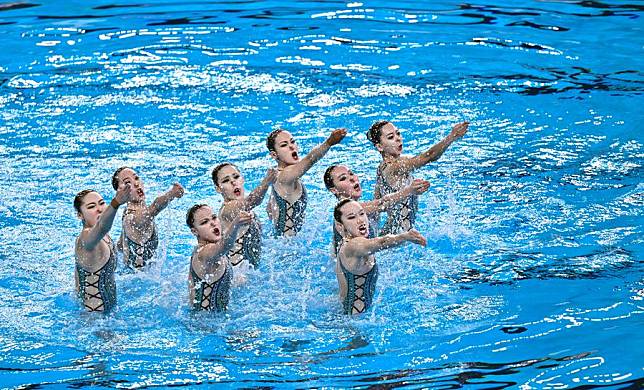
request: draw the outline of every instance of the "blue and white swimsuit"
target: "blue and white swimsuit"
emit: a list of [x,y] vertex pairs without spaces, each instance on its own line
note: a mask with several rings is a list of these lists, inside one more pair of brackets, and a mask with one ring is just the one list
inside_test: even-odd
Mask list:
[[378,267],[374,259],[374,265],[369,271],[364,274],[358,275],[352,273],[345,268],[340,258],[338,258],[339,265],[347,284],[347,293],[343,301],[343,312],[350,315],[362,313],[372,306],[373,297],[375,293],[375,287],[378,276]]

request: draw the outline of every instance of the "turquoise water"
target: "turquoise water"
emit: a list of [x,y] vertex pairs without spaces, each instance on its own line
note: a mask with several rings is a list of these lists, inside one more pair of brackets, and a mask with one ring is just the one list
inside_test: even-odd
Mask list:
[[[638,2],[506,2],[502,4],[391,2],[101,2],[0,3],[0,170],[6,182],[0,189],[0,385],[7,388],[208,386],[247,387],[365,387],[377,385],[417,388],[640,388],[644,385],[643,174],[644,170],[642,5]],[[186,209],[195,203],[221,204],[209,178],[211,167],[225,160],[236,163],[246,176],[247,190],[258,184],[271,162],[264,146],[265,136],[279,125],[293,132],[305,153],[336,127],[347,127],[349,135],[303,178],[311,199],[304,231],[293,240],[265,239],[262,266],[234,289],[228,313],[220,316],[190,315],[187,300],[188,259],[194,240],[183,221]],[[369,200],[379,158],[363,133],[376,119],[390,119],[404,131],[406,153],[424,150],[445,136],[455,122],[470,120],[470,131],[439,160],[416,174],[431,181],[431,190],[420,198],[419,230],[429,239],[427,248],[407,246],[379,254],[380,273],[374,307],[365,315],[350,319],[341,314],[330,251],[333,198],[325,191],[321,175],[331,163],[346,163],[360,175]],[[187,193],[159,216],[160,242],[158,265],[144,274],[117,274],[119,310],[107,317],[83,315],[73,293],[73,240],[81,229],[71,203],[76,191],[93,187],[109,200],[111,172],[125,164],[135,167],[145,182],[149,199],[167,190],[176,179],[186,187]],[[263,206],[256,210],[268,234],[270,228]],[[119,216],[110,236],[119,237]]]

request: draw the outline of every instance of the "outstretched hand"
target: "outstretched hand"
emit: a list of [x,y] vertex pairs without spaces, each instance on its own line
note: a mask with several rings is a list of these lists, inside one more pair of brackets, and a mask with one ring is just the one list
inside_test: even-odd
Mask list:
[[427,242],[426,238],[420,233],[416,230],[412,229],[406,233],[407,237],[407,241],[423,246],[426,246]]
[[452,130],[450,134],[453,137],[457,139],[463,137],[467,131],[468,130],[469,122],[465,121],[466,122],[459,123],[453,126]]
[[170,190],[171,195],[175,198],[180,198],[184,195],[185,189],[178,183],[174,183],[171,189]]
[[430,182],[426,180],[420,179],[415,179],[410,185],[411,190],[411,194],[415,195],[419,195],[427,191],[430,185]]
[[244,211],[240,211],[239,213],[232,222],[233,225],[238,226],[242,226],[247,225],[251,222],[253,218],[253,214],[252,212]]
[[332,131],[331,135],[327,138],[326,143],[330,146],[336,145],[336,144],[340,143],[347,133],[347,131],[345,128],[341,128]]
[[130,201],[132,196],[130,184],[129,183],[125,184],[121,183],[118,188],[114,198],[119,204],[120,205],[122,205]]

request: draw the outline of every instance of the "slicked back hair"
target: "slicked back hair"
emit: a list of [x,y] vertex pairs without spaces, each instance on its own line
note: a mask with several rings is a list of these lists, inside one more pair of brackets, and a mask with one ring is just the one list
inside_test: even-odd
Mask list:
[[371,126],[367,132],[367,136],[368,140],[372,142],[375,145],[380,143],[380,140],[382,129],[386,124],[391,123],[388,121],[382,120],[374,123]]

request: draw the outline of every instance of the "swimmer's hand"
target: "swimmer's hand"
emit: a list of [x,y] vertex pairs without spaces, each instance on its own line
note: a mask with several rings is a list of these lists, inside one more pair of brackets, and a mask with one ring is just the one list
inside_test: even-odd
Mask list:
[[407,235],[406,236],[406,240],[413,243],[423,246],[426,246],[427,242],[426,238],[420,233],[416,230],[413,229],[403,234]]
[[468,129],[469,124],[470,123],[466,121],[461,123],[454,125],[453,127],[450,136],[456,139],[463,137],[466,133]]
[[330,136],[329,136],[325,142],[326,142],[328,146],[332,146],[337,144],[340,143],[347,133],[347,131],[344,127],[339,129],[333,130],[333,131]]
[[131,187],[129,183],[125,184],[120,184],[114,197],[114,199],[119,205],[123,205],[131,200],[132,194]]
[[172,187],[169,192],[172,197],[176,199],[179,198],[180,198],[184,195],[185,191],[184,187],[183,187],[178,183],[174,183]]
[[419,195],[427,191],[430,185],[430,182],[426,180],[420,179],[415,179],[409,186],[411,195]]
[[278,173],[277,169],[273,168],[268,169],[268,170],[264,180],[265,180],[267,184],[272,184],[276,181],[277,177],[277,173]]
[[231,223],[235,226],[242,226],[247,225],[251,222],[253,218],[253,214],[252,212],[244,211],[240,211],[239,213]]

